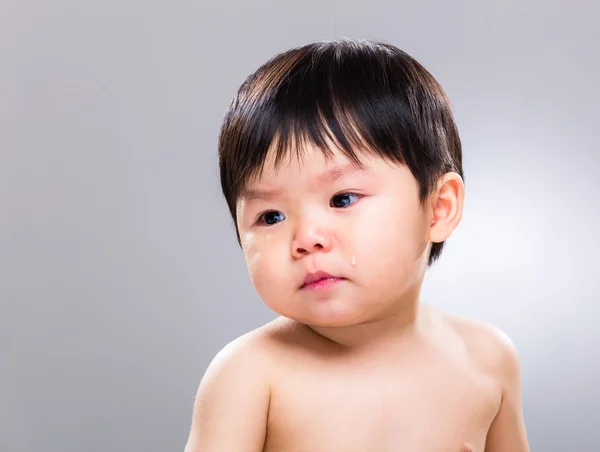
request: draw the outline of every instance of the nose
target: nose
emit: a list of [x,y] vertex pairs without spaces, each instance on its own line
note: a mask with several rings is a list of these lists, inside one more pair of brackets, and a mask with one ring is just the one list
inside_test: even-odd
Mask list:
[[332,239],[329,233],[322,228],[318,228],[313,226],[303,226],[297,229],[294,239],[292,240],[291,249],[292,254],[295,258],[299,258],[305,255],[313,253],[318,251],[327,252],[332,249]]

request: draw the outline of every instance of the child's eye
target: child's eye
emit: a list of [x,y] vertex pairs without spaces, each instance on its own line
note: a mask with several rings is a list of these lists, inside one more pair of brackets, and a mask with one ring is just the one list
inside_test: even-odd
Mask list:
[[339,208],[343,208],[355,202],[361,197],[359,195],[352,193],[343,193],[336,195],[332,198],[331,203],[330,202],[331,207]]
[[284,220],[285,216],[281,212],[277,211],[269,211],[260,215],[258,219],[257,224],[272,225]]

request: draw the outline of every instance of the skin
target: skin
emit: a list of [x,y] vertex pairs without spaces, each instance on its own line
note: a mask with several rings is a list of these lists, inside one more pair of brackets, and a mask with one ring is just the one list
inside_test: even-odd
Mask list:
[[[292,160],[277,168],[269,161],[261,178],[251,183],[238,203],[238,225],[244,253],[253,286],[266,305],[282,317],[231,342],[212,361],[199,387],[186,452],[255,451],[416,451],[529,452],[521,409],[519,361],[513,344],[500,330],[486,324],[449,315],[422,303],[419,298],[431,243],[446,240],[461,220],[465,188],[458,173],[445,173],[424,206],[418,199],[418,183],[406,167],[364,155],[362,168],[356,168],[338,151],[330,161],[317,150],[309,148],[301,161]],[[302,285],[307,274],[322,270],[341,279],[324,290],[311,290]]]

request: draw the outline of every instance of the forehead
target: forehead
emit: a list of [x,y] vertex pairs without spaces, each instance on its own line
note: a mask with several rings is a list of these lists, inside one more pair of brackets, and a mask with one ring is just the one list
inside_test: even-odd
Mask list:
[[343,176],[367,174],[371,168],[373,159],[363,155],[354,159],[349,157],[342,152],[335,148],[324,151],[316,147],[310,146],[300,152],[293,149],[278,157],[274,152],[270,152],[261,168],[245,183],[245,189],[273,184],[283,185],[304,180],[319,183],[331,182]]
[[357,161],[352,160],[337,150],[332,150],[331,154],[327,154],[317,149],[312,149],[299,153],[290,153],[283,158],[278,162],[271,156],[267,159],[261,173],[254,181],[259,182],[282,177],[312,177],[319,176],[332,178],[336,178],[347,172],[358,172],[365,171],[369,168],[364,159]]

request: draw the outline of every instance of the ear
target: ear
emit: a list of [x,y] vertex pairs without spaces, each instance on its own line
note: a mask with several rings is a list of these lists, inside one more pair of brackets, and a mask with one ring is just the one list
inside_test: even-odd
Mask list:
[[432,219],[429,233],[429,237],[432,242],[437,243],[445,241],[451,234],[461,221],[464,202],[464,184],[460,175],[455,172],[450,172],[443,175],[438,181],[438,187],[431,199],[431,205]]

